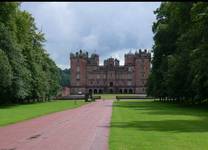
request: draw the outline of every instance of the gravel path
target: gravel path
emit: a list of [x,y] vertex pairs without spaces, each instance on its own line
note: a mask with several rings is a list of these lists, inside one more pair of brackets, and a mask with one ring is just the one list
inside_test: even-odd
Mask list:
[[108,135],[111,116],[112,110],[112,100],[106,100],[104,101],[98,101],[82,106],[78,108],[55,113],[30,120],[18,123],[4,127],[0,127],[0,150],[108,150]]

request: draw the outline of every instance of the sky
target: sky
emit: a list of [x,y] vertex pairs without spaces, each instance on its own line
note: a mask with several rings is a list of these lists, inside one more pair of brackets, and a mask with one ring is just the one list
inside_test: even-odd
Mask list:
[[97,53],[100,57],[100,65],[103,65],[103,60],[111,57],[119,59],[122,66],[124,63],[124,54],[130,52],[134,52],[139,49],[147,49],[151,50],[153,45],[153,40],[152,25],[156,18],[153,12],[160,6],[160,2],[88,2],[23,2],[21,5],[21,9],[30,12],[35,19],[36,26],[45,34],[46,42],[44,43],[44,47],[47,51],[52,59],[56,62],[57,66],[63,69],[70,68],[70,62],[69,57],[71,52],[75,53],[81,49],[90,53],[88,54]]

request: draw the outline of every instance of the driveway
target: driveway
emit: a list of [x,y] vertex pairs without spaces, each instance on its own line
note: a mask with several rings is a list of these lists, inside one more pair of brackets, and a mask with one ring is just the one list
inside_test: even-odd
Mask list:
[[55,113],[44,116],[30,120],[18,123],[4,127],[0,127],[0,150],[99,150],[108,150],[108,143],[109,127],[111,118],[112,108],[112,100],[107,100],[103,101],[99,100],[88,104],[84,105],[78,108],[73,109]]

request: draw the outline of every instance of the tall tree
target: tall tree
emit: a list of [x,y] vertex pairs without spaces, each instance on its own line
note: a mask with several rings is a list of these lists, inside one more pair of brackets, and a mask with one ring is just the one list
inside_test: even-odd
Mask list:
[[179,2],[163,2],[159,8],[155,12],[157,17],[157,21],[153,25],[154,39],[155,43],[153,47],[154,56],[152,62],[153,66],[148,82],[148,94],[156,97],[160,97],[164,99],[171,99],[178,100],[186,102],[190,100],[201,103],[203,100],[208,98],[208,71],[206,66],[208,65],[207,57],[208,55],[207,51],[208,45],[208,4],[203,2],[191,2],[187,3]]
[[0,66],[2,69],[2,79],[8,78],[8,81],[2,81],[1,86],[4,82],[7,88],[4,88],[6,92],[0,93],[0,97],[9,101],[19,102],[22,101],[27,101],[37,99],[47,99],[52,96],[56,95],[56,93],[59,88],[59,72],[58,68],[54,62],[52,61],[44,48],[43,44],[45,41],[44,34],[38,30],[35,24],[34,19],[31,14],[25,11],[21,11],[19,7],[21,3],[9,2],[4,2],[0,4],[0,49],[0,53],[2,60]]

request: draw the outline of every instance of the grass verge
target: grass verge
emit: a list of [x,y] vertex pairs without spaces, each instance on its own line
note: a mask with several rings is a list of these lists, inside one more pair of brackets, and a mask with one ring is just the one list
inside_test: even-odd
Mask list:
[[85,102],[81,100],[77,101],[76,105],[74,102],[75,101],[63,100],[53,100],[55,101],[40,103],[28,104],[18,105],[0,106],[0,126],[4,126],[10,124],[11,124],[25,120],[37,117],[55,112],[61,111],[78,107],[84,104],[85,104]]

